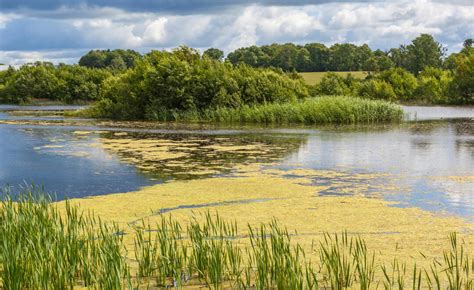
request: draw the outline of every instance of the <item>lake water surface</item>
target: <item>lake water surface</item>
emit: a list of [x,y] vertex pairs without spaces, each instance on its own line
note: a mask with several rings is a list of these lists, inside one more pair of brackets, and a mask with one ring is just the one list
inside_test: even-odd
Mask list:
[[[283,128],[247,127],[191,129],[165,129],[109,128],[87,124],[83,126],[63,124],[32,124],[24,121],[63,121],[61,116],[26,116],[12,114],[10,110],[25,110],[25,107],[0,106],[0,141],[0,184],[9,186],[16,192],[21,184],[44,184],[46,190],[55,193],[59,199],[131,191],[141,187],[174,179],[206,178],[232,174],[232,168],[239,164],[264,163],[268,167],[284,170],[301,169],[331,170],[345,175],[344,183],[337,182],[322,194],[329,195],[345,195],[344,187],[351,186],[351,175],[359,173],[384,175],[376,180],[368,181],[354,180],[353,183],[368,182],[364,195],[370,197],[372,192],[380,191],[379,184],[393,185],[383,193],[383,198],[397,202],[399,206],[415,206],[427,210],[461,216],[471,219],[474,215],[474,109],[450,107],[403,107],[413,121],[400,124],[364,126],[287,127]],[[126,161],[135,158],[125,151],[117,153],[101,146],[104,140],[116,140],[124,137],[136,140],[159,140],[184,146],[172,145],[165,160],[157,161],[149,160],[142,167]],[[255,146],[254,150],[233,152],[213,150],[223,143],[239,146]],[[335,182],[329,178],[315,177],[313,181],[315,185]],[[39,107],[32,110],[63,110],[65,107]],[[198,169],[202,172],[203,168],[214,168],[209,174],[193,174]],[[258,153],[259,146],[265,146],[265,153]],[[188,166],[181,166],[176,160]]]

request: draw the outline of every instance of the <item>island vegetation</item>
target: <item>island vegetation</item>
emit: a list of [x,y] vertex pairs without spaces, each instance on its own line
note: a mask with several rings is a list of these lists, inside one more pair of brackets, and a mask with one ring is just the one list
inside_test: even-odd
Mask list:
[[[446,50],[430,35],[422,34],[407,45],[385,51],[372,51],[367,45],[337,44],[330,47],[313,43],[304,45],[276,44],[258,47],[241,48],[228,54],[225,60],[223,51],[212,47],[202,54],[197,50],[184,46],[168,51],[155,51],[142,55],[132,50],[92,50],[81,58],[78,65],[55,65],[43,62],[23,65],[18,69],[11,67],[0,73],[0,102],[26,104],[34,99],[60,101],[66,103],[94,102],[93,107],[83,113],[88,116],[128,120],[236,121],[293,122],[347,122],[401,120],[399,109],[389,103],[364,101],[360,99],[379,100],[407,104],[474,104],[474,50],[471,39],[466,40],[461,51],[446,57]],[[309,85],[297,72],[329,72],[317,82]],[[340,111],[350,115],[343,118],[327,116],[331,110],[336,114]],[[353,117],[354,112],[361,113],[360,107],[363,102],[367,117]],[[333,103],[320,96],[348,96],[344,97],[333,97]],[[375,116],[380,112],[389,110],[390,114]],[[329,106],[323,113],[321,104]],[[336,71],[346,71],[350,73],[342,75]],[[360,70],[367,71],[361,78]],[[346,97],[356,97],[349,101]]]

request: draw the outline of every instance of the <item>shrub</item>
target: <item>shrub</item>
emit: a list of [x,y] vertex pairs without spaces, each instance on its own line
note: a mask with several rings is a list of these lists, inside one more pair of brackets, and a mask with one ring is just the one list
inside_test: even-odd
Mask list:
[[450,90],[452,97],[454,103],[463,104],[474,104],[474,52],[470,52],[472,53],[460,55],[456,60],[456,66],[454,70],[453,80],[451,83]]
[[229,63],[223,63],[206,57],[202,58],[194,51],[185,48],[181,48],[173,52],[153,52],[147,55],[130,70],[119,76],[109,79],[104,83],[100,100],[95,107],[88,112],[95,112],[97,117],[104,117],[122,119],[170,119],[174,113],[200,111],[210,108],[238,108],[245,104],[249,105],[293,101],[309,97],[308,88],[301,79],[291,78],[280,70],[262,69],[257,69],[244,65],[233,66]]
[[434,68],[425,68],[418,76],[418,87],[415,93],[417,99],[421,100],[427,103],[448,103],[449,101],[448,97],[449,91],[448,93],[449,86],[452,80],[452,76],[448,71],[444,71],[440,69]]
[[344,78],[334,73],[330,72],[323,77],[319,85],[319,93],[323,95],[346,95],[350,94],[350,88],[346,83]]
[[377,78],[386,82],[390,84],[395,94],[399,100],[406,101],[410,101],[413,99],[415,92],[417,88],[417,81],[416,77],[407,71],[401,68],[392,68],[381,73]]
[[358,87],[358,92],[357,90],[358,95],[365,98],[386,100],[395,101],[397,97],[391,85],[383,80],[371,79],[361,83]]

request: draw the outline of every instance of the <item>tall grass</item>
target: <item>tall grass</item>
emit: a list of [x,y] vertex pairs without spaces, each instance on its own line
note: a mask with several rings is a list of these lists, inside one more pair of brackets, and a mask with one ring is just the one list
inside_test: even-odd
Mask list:
[[397,105],[386,101],[376,100],[371,100],[351,97],[339,96],[326,96],[322,97],[311,98],[296,102],[278,103],[271,103],[260,105],[251,106],[245,105],[238,108],[223,108],[207,109],[202,112],[192,111],[161,111],[150,114],[149,118],[153,120],[166,121],[180,121],[197,122],[201,121],[212,122],[237,123],[289,123],[320,124],[337,123],[341,124],[372,123],[394,122],[401,121],[403,117],[403,110]]
[[51,203],[51,198],[43,195],[37,189],[29,188],[14,201],[9,195],[1,204],[0,211],[0,262],[2,266],[0,276],[4,289],[62,289],[69,288],[74,285],[90,286],[107,289],[116,289],[126,282],[128,275],[128,266],[123,257],[123,251],[122,238],[116,225],[103,223],[99,218],[80,212],[78,208],[67,202],[65,213],[61,214]]
[[[293,234],[275,220],[253,227],[249,225],[246,232],[239,232],[235,221],[226,221],[217,214],[206,213],[201,217],[191,219],[185,227],[169,216],[163,216],[159,222],[153,226],[144,222],[130,233],[134,238],[133,257],[128,257],[122,239],[122,232],[116,225],[105,223],[95,216],[81,212],[78,208],[66,202],[65,211],[59,211],[49,198],[32,189],[13,200],[9,195],[0,205],[0,269],[1,287],[8,289],[64,289],[79,286],[101,289],[115,289],[149,287],[181,288],[192,285],[206,286],[212,289],[234,288],[247,289],[373,289],[380,286],[386,289],[474,289],[474,262],[457,235],[453,233],[449,238],[450,246],[445,251],[442,259],[436,259],[429,268],[421,268],[416,264],[409,268],[406,262],[396,259],[390,264],[376,264],[376,254],[370,251],[362,237],[345,233],[332,235],[325,233],[321,241],[313,244],[312,255],[307,255],[300,245],[292,240]],[[317,257],[313,262],[309,257]]]

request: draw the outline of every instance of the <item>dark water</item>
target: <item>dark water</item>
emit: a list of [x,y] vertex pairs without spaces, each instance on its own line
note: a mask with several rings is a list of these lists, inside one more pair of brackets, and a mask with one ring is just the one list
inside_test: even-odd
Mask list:
[[[244,163],[278,161],[273,167],[286,170],[307,168],[336,171],[344,174],[342,178],[344,186],[367,182],[368,186],[365,193],[369,197],[372,191],[380,191],[380,185],[394,185],[394,189],[384,195],[385,199],[397,201],[400,206],[416,206],[427,210],[452,214],[472,218],[474,214],[474,182],[471,178],[474,174],[474,112],[473,108],[434,108],[437,117],[434,121],[433,108],[409,107],[405,111],[416,112],[416,120],[431,120],[379,126],[342,126],[283,128],[240,128],[207,130],[170,130],[122,129],[118,131],[129,131],[127,138],[184,140],[191,139],[204,139],[195,151],[183,159],[195,169],[215,166],[222,169],[220,174],[228,174],[233,165]],[[26,182],[44,183],[47,190],[56,192],[59,198],[84,196],[129,191],[172,178],[194,178],[186,173],[189,167],[171,169],[166,161],[152,164],[155,169],[150,172],[121,161],[122,156],[107,151],[98,146],[99,138],[113,134],[109,132],[97,132],[85,135],[77,134],[76,130],[108,130],[89,126],[84,128],[61,126],[0,125],[0,184],[17,185]],[[208,144],[219,144],[225,142],[238,145],[263,144],[276,147],[264,154],[215,153],[204,149]],[[385,174],[385,177],[374,180],[350,179],[355,173]],[[40,119],[45,117],[13,117],[4,112],[0,112],[0,120],[11,119]],[[343,194],[343,188],[337,186],[328,190],[327,195]],[[314,184],[330,183],[334,181],[329,178],[317,177]]]
[[134,167],[120,162],[116,157],[112,156],[100,148],[91,146],[97,136],[93,135],[80,140],[69,130],[65,130],[49,128],[26,128],[19,126],[0,125],[0,185],[12,185],[12,191],[16,192],[20,185],[43,184],[48,192],[54,192],[59,200],[67,197],[82,197],[90,195],[97,195],[115,192],[124,192],[137,189],[139,187],[157,183],[141,173]]
[[11,105],[1,105],[0,103],[0,111],[59,111],[84,109],[88,106],[61,105],[45,106],[33,106],[27,105],[29,106]]

